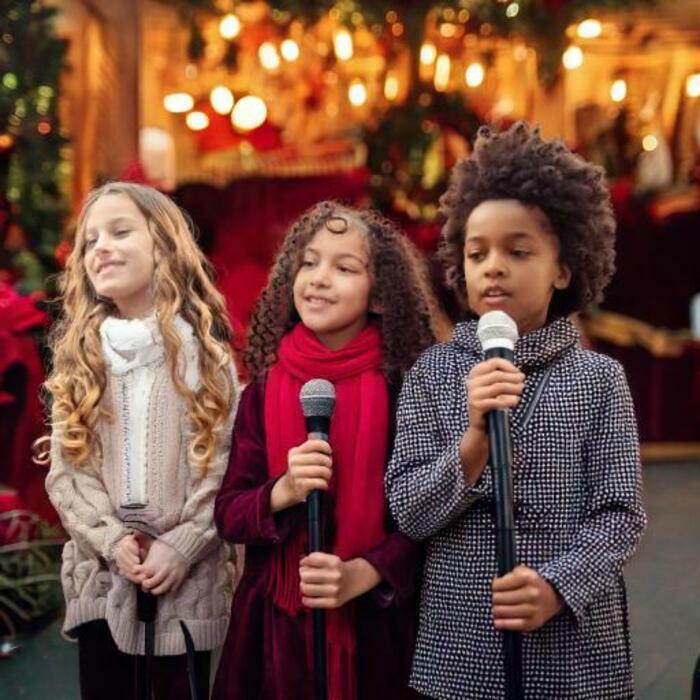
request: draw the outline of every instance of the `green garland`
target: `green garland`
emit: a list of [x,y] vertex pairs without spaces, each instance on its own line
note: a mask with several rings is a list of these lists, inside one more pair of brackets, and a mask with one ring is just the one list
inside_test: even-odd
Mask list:
[[62,598],[60,581],[61,549],[65,541],[60,532],[29,511],[18,511],[0,513],[0,534],[4,537],[10,536],[11,543],[0,544],[0,637],[13,638],[20,632],[46,619],[60,609]]
[[67,209],[61,184],[68,172],[60,151],[66,143],[58,121],[59,80],[66,49],[66,44],[55,36],[53,22],[57,10],[41,0],[3,0],[3,11],[0,17],[0,131],[5,145],[0,162],[0,196],[6,196],[5,210],[9,202],[10,220],[20,227],[26,239],[26,247],[14,254],[12,261],[21,276],[19,288],[24,293],[42,289],[46,273],[56,269],[54,253],[62,235],[62,221]]
[[439,197],[445,190],[454,158],[449,155],[446,138],[451,131],[457,138],[472,141],[481,122],[479,115],[470,108],[461,95],[454,93],[441,93],[427,88],[411,92],[405,104],[391,108],[377,128],[364,134],[368,155],[367,165],[371,173],[370,190],[374,206],[384,211],[398,213],[414,220],[432,221],[436,217]]

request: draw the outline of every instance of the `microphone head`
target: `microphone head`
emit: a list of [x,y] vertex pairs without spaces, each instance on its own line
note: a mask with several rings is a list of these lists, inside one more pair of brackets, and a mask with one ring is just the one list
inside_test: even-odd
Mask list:
[[484,351],[494,348],[505,348],[512,351],[519,336],[517,326],[515,322],[509,315],[499,309],[485,313],[479,320],[477,330],[477,335]]
[[336,399],[336,395],[334,387],[332,383],[323,379],[312,379],[304,384],[300,392],[300,400],[304,417],[319,416],[330,418],[333,412]]

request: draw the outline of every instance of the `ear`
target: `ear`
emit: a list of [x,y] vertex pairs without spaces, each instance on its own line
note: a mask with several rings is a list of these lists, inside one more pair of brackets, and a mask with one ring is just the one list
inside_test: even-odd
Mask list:
[[562,290],[567,288],[571,281],[572,275],[571,271],[569,267],[563,263],[559,263],[558,268],[558,272],[553,283],[553,287],[558,290]]
[[375,300],[370,302],[369,308],[369,312],[378,315],[383,315],[385,310],[384,306]]

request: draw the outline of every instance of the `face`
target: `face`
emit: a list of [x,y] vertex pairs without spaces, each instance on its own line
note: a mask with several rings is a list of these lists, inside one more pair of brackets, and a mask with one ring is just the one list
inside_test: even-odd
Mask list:
[[554,290],[567,288],[572,274],[559,259],[559,243],[544,214],[538,208],[526,206],[516,200],[492,200],[481,203],[471,213],[465,226],[464,265],[467,293],[470,307],[478,316],[495,309],[505,311],[514,319],[521,334],[538,329],[546,323],[549,306]]
[[342,233],[333,233],[323,226],[313,237],[305,248],[301,266],[295,278],[293,288],[294,303],[303,323],[331,350],[337,350],[355,337],[366,326],[369,310],[371,287],[370,263],[365,235],[352,226]]
[[125,318],[143,317],[149,314],[153,307],[152,283],[155,264],[153,239],[146,219],[131,199],[127,195],[114,193],[101,196],[91,207],[85,222],[84,255],[84,264],[87,275],[97,295],[111,299]]

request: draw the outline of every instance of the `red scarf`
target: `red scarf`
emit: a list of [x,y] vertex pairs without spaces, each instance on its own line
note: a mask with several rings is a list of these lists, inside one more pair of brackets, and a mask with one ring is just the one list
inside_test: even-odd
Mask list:
[[[300,322],[280,343],[278,361],[269,372],[265,393],[265,426],[270,477],[277,477],[288,470],[288,451],[306,441],[307,433],[299,399],[300,390],[305,382],[315,378],[325,379],[335,384],[336,398],[329,438],[333,451],[333,473],[329,493],[334,502],[335,543],[332,552],[343,560],[352,559],[380,543],[386,536],[383,524],[384,516],[383,476],[386,457],[389,410],[386,381],[382,371],[383,354],[380,329],[374,325],[368,325],[351,341],[339,351],[330,351]],[[329,700],[354,700],[356,696],[355,632],[352,603],[327,612],[327,644]],[[302,609],[298,568],[300,556],[307,551],[307,534],[305,528],[292,535],[284,547],[279,547],[273,555],[270,585],[275,604],[289,614],[296,615]]]

